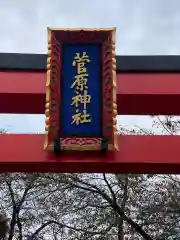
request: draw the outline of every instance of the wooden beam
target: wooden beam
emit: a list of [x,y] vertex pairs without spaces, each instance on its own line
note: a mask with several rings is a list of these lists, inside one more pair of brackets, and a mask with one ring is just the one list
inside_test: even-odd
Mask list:
[[110,152],[103,156],[99,153],[88,153],[84,152],[73,154],[75,153],[64,153],[59,157],[55,157],[53,152],[49,153],[42,150],[44,138],[44,135],[33,135],[24,134],[22,135],[0,134],[0,143],[2,147],[0,149],[0,172],[23,172],[21,171],[30,172],[77,172],[82,173],[86,172],[90,173],[94,172],[98,173],[102,172],[111,173],[174,173],[180,173],[180,149],[179,144],[180,140],[180,136],[130,136],[132,135],[124,136],[119,136],[119,147],[120,151],[116,153]]
[[[180,56],[176,55],[139,55],[134,55],[132,56],[128,55],[116,56],[116,68],[118,72],[180,72]],[[47,54],[39,54],[5,53],[0,53],[0,69],[3,70],[9,70],[7,71],[13,70],[42,71],[46,71],[47,65]]]
[[4,104],[0,104],[0,113],[7,113],[28,114],[45,114],[45,94],[46,76],[46,72],[29,72],[7,71],[0,71],[1,86],[0,89],[0,102]]
[[[117,73],[117,96],[118,114],[125,115],[172,115],[180,115],[180,109],[178,104],[180,101],[180,73]],[[46,71],[29,72],[25,71],[0,71],[1,86],[0,89],[0,113],[39,114],[44,114],[45,108],[45,93]]]

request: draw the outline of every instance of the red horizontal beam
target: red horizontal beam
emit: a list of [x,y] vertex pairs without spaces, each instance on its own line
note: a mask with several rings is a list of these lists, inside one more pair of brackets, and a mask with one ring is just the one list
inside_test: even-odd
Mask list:
[[[117,94],[118,114],[141,115],[165,114],[174,115],[180,115],[180,108],[178,103],[180,102],[180,73],[117,73]],[[45,104],[45,92],[46,72],[31,72],[15,71],[17,72],[9,71],[10,72],[0,71],[0,81],[1,85],[0,90],[0,113],[17,113],[22,114],[26,113],[33,114],[44,114]]]
[[8,171],[11,172],[37,172],[77,172],[82,173],[86,172],[90,173],[94,172],[121,173],[180,173],[180,149],[179,144],[180,140],[180,136],[119,136],[119,147],[120,151],[116,153],[110,152],[103,156],[99,153],[89,153],[83,152],[74,154],[73,152],[63,153],[60,157],[56,157],[53,152],[46,152],[42,150],[44,138],[44,135],[27,135],[29,134],[22,135],[0,134],[0,172]]

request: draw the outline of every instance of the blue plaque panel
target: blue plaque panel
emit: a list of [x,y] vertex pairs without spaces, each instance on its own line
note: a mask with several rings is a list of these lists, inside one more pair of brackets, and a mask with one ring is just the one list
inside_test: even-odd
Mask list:
[[101,48],[100,44],[67,44],[63,46],[62,63],[61,93],[60,120],[60,135],[63,137],[70,137],[74,136],[83,137],[102,137],[102,79]]

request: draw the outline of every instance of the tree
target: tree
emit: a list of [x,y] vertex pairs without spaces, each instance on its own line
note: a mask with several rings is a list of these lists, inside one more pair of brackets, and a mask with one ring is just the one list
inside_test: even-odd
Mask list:
[[6,216],[2,214],[0,214],[0,238],[1,240],[5,240],[7,236],[9,228],[8,226],[8,222]]
[[[134,229],[149,239],[139,225],[132,220],[129,213],[125,214],[126,211],[125,206],[127,200],[127,189],[128,179],[125,175],[123,180],[121,176],[91,175],[65,174],[57,175],[53,174],[51,175],[47,174],[43,175],[35,174],[30,175],[20,174],[1,175],[1,184],[0,186],[3,190],[2,199],[4,199],[1,209],[7,210],[11,208],[11,216],[9,236],[8,240],[10,240],[17,236],[19,240],[28,235],[34,238],[38,235],[38,239],[44,235],[43,230],[55,232],[57,236],[61,235],[61,239],[66,239],[70,236],[74,239],[90,238],[91,239],[114,239],[115,235],[123,234],[123,225],[124,221],[130,225]],[[29,233],[29,230],[36,228],[34,232]],[[131,178],[138,179],[138,176],[131,176]],[[135,190],[135,185],[132,186]]]

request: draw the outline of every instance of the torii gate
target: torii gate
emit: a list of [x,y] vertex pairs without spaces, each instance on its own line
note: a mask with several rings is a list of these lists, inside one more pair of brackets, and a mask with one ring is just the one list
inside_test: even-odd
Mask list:
[[[53,152],[46,152],[42,150],[44,139],[44,135],[36,134],[0,134],[0,172],[19,172],[23,171],[28,172],[68,172],[91,173],[95,172],[118,173],[180,173],[180,136],[140,136],[122,135],[118,137],[119,147],[119,152],[107,152],[105,156],[97,153],[86,154],[86,152],[68,153],[62,153],[60,157],[56,157]],[[180,115],[180,110],[179,104],[180,100],[180,56],[117,56],[117,109],[119,115]],[[44,114],[45,98],[46,68],[47,55],[43,54],[29,54],[7,53],[0,53],[0,113],[15,114]]]

